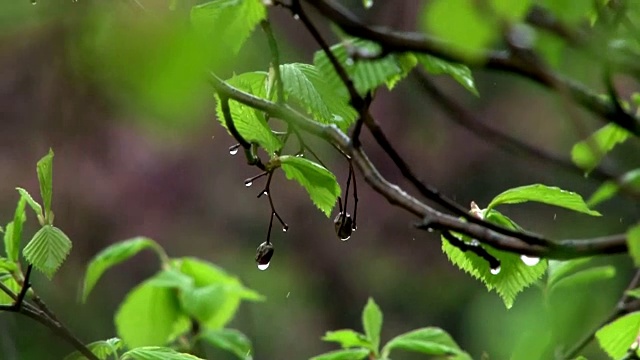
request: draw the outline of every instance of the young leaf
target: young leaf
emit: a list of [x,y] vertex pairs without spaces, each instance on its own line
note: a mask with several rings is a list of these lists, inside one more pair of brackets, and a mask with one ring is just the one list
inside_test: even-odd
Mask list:
[[587,202],[588,207],[593,207],[602,202],[608,200],[617,194],[620,188],[628,188],[635,191],[640,190],[640,169],[636,169],[626,173],[621,177],[619,182],[609,180],[604,182],[591,196]]
[[613,359],[622,359],[629,349],[636,340],[640,332],[640,312],[634,312],[623,316],[599,329],[595,335],[602,349]]
[[380,309],[373,299],[369,298],[367,303],[363,311],[362,316],[362,321],[364,330],[367,338],[372,344],[374,353],[377,353],[380,343],[380,336],[382,325],[383,319],[383,315]]
[[[230,112],[234,126],[245,140],[252,143],[256,143],[263,147],[267,152],[272,153],[278,150],[282,147],[282,143],[273,133],[266,121],[263,114],[252,108],[229,99]],[[258,97],[266,98],[266,84],[267,74],[263,72],[251,72],[237,75],[226,81],[228,84]],[[227,128],[225,119],[222,110],[219,98],[217,98],[216,113],[218,119],[223,127]]]
[[496,14],[505,19],[512,21],[519,21],[523,19],[531,5],[531,0],[521,0],[517,1],[505,0],[491,0],[490,2]]
[[636,288],[631,290],[626,291],[626,295],[637,299],[640,299],[640,288]]
[[297,181],[301,186],[305,188],[314,204],[328,217],[329,217],[334,206],[341,191],[334,175],[328,170],[322,166],[305,158],[285,155],[279,157],[281,167],[288,179]]
[[85,302],[89,294],[104,272],[110,268],[132,257],[144,249],[154,249],[158,254],[162,262],[166,257],[162,248],[154,240],[144,237],[137,237],[117,243],[111,245],[104,249],[99,253],[90,261],[85,274],[81,297],[82,302]]
[[198,340],[205,341],[215,347],[229,351],[238,358],[242,360],[250,358],[252,351],[252,346],[250,340],[240,331],[233,329],[220,329],[218,330],[206,329],[198,336]]
[[[206,318],[206,326],[211,329],[219,329],[224,327],[234,316],[240,304],[241,300],[256,301],[261,301],[263,297],[251,290],[243,286],[239,279],[228,274],[221,269],[212,264],[198,259],[190,258],[183,258],[175,261],[175,265],[184,274],[189,276],[193,279],[195,287],[197,291],[189,294],[182,295],[180,299],[182,303],[181,306],[186,307],[193,314],[197,314],[203,318]],[[210,297],[207,304],[207,293],[215,296],[216,286],[222,286],[223,293],[213,301]]]
[[122,355],[121,360],[204,360],[204,359],[185,353],[180,353],[170,348],[164,347],[147,346],[145,347],[140,347],[130,350]]
[[[117,351],[122,348],[122,341],[118,338],[110,338],[112,339],[98,341],[88,344],[87,347],[97,358],[101,360],[105,360],[113,354],[117,354]],[[78,351],[75,351],[64,358],[64,360],[86,360],[87,358]]]
[[328,331],[322,339],[324,341],[332,342],[336,342],[340,344],[342,348],[349,348],[354,347],[367,348],[372,350],[376,349],[371,342],[365,335],[350,329],[344,329],[342,330],[332,331]]
[[72,244],[69,238],[59,229],[51,225],[44,225],[33,237],[23,251],[24,258],[37,269],[44,273],[50,280],[60,266],[64,261],[71,250]]
[[[17,283],[13,277],[9,275],[5,277],[2,275],[0,275],[0,281],[10,290],[15,294],[18,294],[21,288],[20,284]],[[2,291],[0,291],[0,305],[10,305],[14,303],[14,300]]]
[[313,357],[309,360],[362,360],[368,357],[370,350],[368,349],[362,348],[360,349],[346,349],[338,350]]
[[[397,349],[437,356],[456,355],[464,353],[448,333],[439,328],[429,327],[411,331],[397,336],[388,342],[384,347],[382,353],[382,358],[388,358],[391,351]],[[469,360],[472,358],[468,357]]]
[[640,224],[637,224],[629,229],[627,232],[627,244],[629,249],[629,253],[633,260],[636,267],[640,266]]
[[601,216],[599,212],[589,209],[581,196],[573,192],[566,191],[556,187],[551,187],[540,184],[535,184],[513,188],[505,191],[495,197],[487,207],[488,210],[502,204],[516,204],[530,201],[543,203],[564,208],[594,216]]
[[174,289],[154,286],[145,281],[130,291],[116,313],[115,322],[117,334],[130,349],[142,346],[158,346],[166,344],[169,340],[175,325],[183,315]]
[[604,280],[613,278],[615,275],[615,268],[612,266],[601,266],[584,270],[559,279],[552,285],[548,287],[548,293],[553,294],[556,290],[571,287],[591,284],[599,280]]
[[[544,260],[533,266],[526,265],[521,259],[519,255],[505,252],[481,245],[488,253],[500,261],[500,268],[497,274],[492,273],[489,265],[486,260],[469,251],[465,252],[452,245],[443,237],[442,242],[442,249],[452,263],[475,278],[481,280],[489,291],[494,290],[499,294],[507,308],[511,308],[517,294],[543,276],[546,270],[547,264]],[[521,228],[510,219],[494,210],[484,210],[486,220],[514,230]],[[467,237],[453,234],[467,243],[471,243],[471,239]],[[495,219],[504,219],[508,220],[499,222]]]
[[149,284],[153,286],[160,287],[165,287],[178,289],[182,291],[188,291],[194,287],[194,279],[188,275],[184,274],[178,270],[173,268],[164,269],[158,273],[149,280]]
[[606,154],[612,150],[616,145],[625,141],[630,136],[628,131],[612,123],[601,128],[595,132],[586,139],[575,144],[572,149],[571,153],[572,161],[579,167],[583,169],[588,173],[598,165]]
[[221,53],[230,51],[233,55],[237,54],[256,26],[262,20],[266,18],[266,9],[264,3],[259,0],[216,0],[195,6],[191,9],[191,23],[194,29],[202,34],[206,41],[216,41],[216,46],[220,48]]
[[41,205],[35,201],[29,193],[24,189],[19,187],[15,189],[19,192],[20,195],[34,211],[36,214],[36,216],[43,217],[45,217],[44,216]]
[[13,221],[7,225],[7,230],[4,235],[4,243],[5,251],[9,260],[14,261],[18,261],[23,225],[26,219],[25,209],[26,201],[23,197],[19,199],[15,212]]
[[0,257],[0,273],[7,272],[12,272],[18,269],[17,268],[16,262],[13,261],[3,257]]
[[52,185],[53,158],[54,154],[52,150],[50,149],[48,154],[38,161],[37,166],[37,173],[40,186],[41,195],[43,200],[44,208],[45,212],[44,213],[45,218],[49,218],[51,210],[52,194]]
[[448,62],[430,55],[422,54],[417,55],[418,60],[424,67],[427,72],[437,75],[442,74],[450,75],[451,77],[466,89],[475,95],[479,96],[471,71],[466,65]]
[[[331,47],[331,51],[353,81],[355,87],[358,93],[363,95],[385,84],[391,89],[400,79],[405,77],[416,64],[415,59],[410,56],[393,54],[388,55],[380,59],[371,60],[355,61],[348,54],[352,52],[364,53],[374,56],[380,52],[380,46],[373,42],[357,39],[349,39]],[[348,90],[342,82],[325,52],[321,50],[314,54],[314,65],[323,76],[327,84],[338,94],[348,100]]]
[[549,265],[547,283],[547,288],[551,287],[561,279],[567,276],[567,275],[591,261],[591,258],[579,258],[581,259],[576,259],[565,261],[549,260]]
[[[422,26],[424,30],[429,32],[450,43],[460,52],[472,59],[481,55],[481,51],[490,45],[497,36],[499,27],[495,23],[495,19],[482,12],[480,8],[476,6],[474,2],[470,0],[436,0],[431,2],[422,10]],[[456,16],[449,16],[456,13]]]
[[345,129],[354,122],[357,116],[357,112],[348,104],[348,97],[339,95],[325,80],[322,75],[313,65],[294,63],[281,65],[281,75],[285,91],[289,97],[294,99],[299,103],[303,104],[307,111],[316,117],[320,122],[328,124],[335,124],[341,128]]

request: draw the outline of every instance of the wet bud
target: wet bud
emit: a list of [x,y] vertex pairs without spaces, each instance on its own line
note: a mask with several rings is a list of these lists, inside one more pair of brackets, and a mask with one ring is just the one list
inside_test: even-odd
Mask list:
[[258,246],[255,261],[256,259],[258,269],[265,270],[269,267],[271,258],[272,258],[274,251],[274,246],[270,243],[264,242]]

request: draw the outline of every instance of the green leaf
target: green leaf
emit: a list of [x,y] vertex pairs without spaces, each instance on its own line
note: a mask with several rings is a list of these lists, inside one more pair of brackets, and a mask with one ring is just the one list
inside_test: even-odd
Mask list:
[[149,284],[153,286],[160,287],[165,287],[179,289],[182,291],[188,291],[194,287],[194,279],[188,275],[184,274],[178,270],[173,268],[165,269],[158,273],[149,280]]
[[597,281],[610,279],[615,276],[615,268],[612,266],[601,266],[583,270],[578,272],[561,278],[548,287],[548,290],[551,294],[557,290],[567,288],[591,284]]
[[532,201],[560,207],[594,216],[601,216],[599,212],[589,209],[581,196],[573,192],[566,191],[556,187],[551,187],[540,184],[535,184],[513,188],[505,191],[495,197],[487,207],[488,210],[502,204],[514,204]]
[[551,287],[560,280],[579,268],[591,261],[591,258],[579,258],[581,259],[576,259],[565,261],[549,260],[549,265],[547,283],[547,288]]
[[367,303],[363,311],[362,316],[362,321],[364,330],[368,340],[370,341],[373,347],[373,351],[377,354],[380,343],[380,337],[383,320],[383,315],[380,309],[373,299],[369,298]]
[[250,340],[240,331],[233,329],[217,329],[219,330],[206,329],[198,335],[198,339],[205,341],[214,346],[228,351],[232,353],[240,359],[251,359],[252,347]]
[[527,13],[531,5],[532,0],[521,0],[517,1],[507,0],[491,0],[491,4],[493,8],[497,15],[501,17],[510,21],[519,21],[523,19]]
[[640,190],[640,169],[635,169],[626,173],[620,178],[619,182],[609,180],[604,182],[591,196],[587,202],[588,207],[593,207],[602,202],[608,200],[617,194],[620,188],[627,188],[636,192]]
[[[411,55],[401,54],[390,54],[380,59],[355,61],[350,57],[351,53],[356,52],[374,57],[380,53],[381,49],[379,45],[373,42],[360,39],[349,39],[330,47],[331,51],[352,80],[357,91],[361,96],[373,90],[384,84],[391,88],[401,79],[405,77],[416,64],[415,60]],[[326,82],[335,93],[345,99],[349,97],[348,91],[336,71],[325,52],[321,50],[316,52],[314,56],[314,65],[322,75]]]
[[23,254],[26,260],[50,279],[55,273],[64,261],[71,250],[72,244],[69,238],[58,228],[51,225],[45,225],[36,233],[24,249]]
[[316,117],[320,122],[328,124],[335,124],[342,129],[345,129],[354,122],[357,116],[357,112],[348,104],[348,97],[339,95],[325,80],[320,72],[312,65],[297,63],[280,65],[281,74],[285,92],[289,97],[294,99],[299,103],[303,105],[308,112]]
[[5,251],[9,260],[14,261],[18,261],[19,256],[20,244],[22,237],[23,223],[25,222],[26,218],[25,210],[26,200],[21,197],[17,205],[14,215],[13,221],[7,225],[7,230],[4,235],[4,243]]
[[279,161],[282,169],[288,179],[297,181],[301,186],[305,188],[314,204],[328,217],[329,217],[338,197],[341,192],[340,187],[336,180],[336,177],[329,170],[318,164],[304,158],[292,156],[280,156]]
[[330,352],[320,355],[314,357],[309,360],[360,360],[364,359],[369,356],[370,350],[363,348],[361,349],[346,349]]
[[392,350],[397,349],[437,356],[454,355],[463,354],[459,347],[449,334],[439,328],[429,327],[414,330],[397,336],[388,342],[384,347],[382,353],[382,358],[387,358]]
[[44,216],[41,205],[35,201],[29,193],[24,189],[19,187],[15,189],[19,192],[20,195],[34,211],[36,214],[36,216]]
[[43,201],[44,207],[45,212],[44,213],[45,219],[49,219],[49,223],[52,220],[48,218],[50,217],[52,198],[52,192],[53,160],[54,154],[52,150],[50,149],[48,154],[38,161],[37,166],[37,173],[40,186],[40,190]]
[[[175,261],[175,265],[184,274],[190,276],[193,280],[197,292],[181,296],[182,306],[191,310],[194,314],[198,314],[204,318],[208,318],[205,325],[209,328],[214,329],[218,329],[222,328],[232,320],[240,304],[241,300],[256,301],[260,301],[264,298],[257,293],[243,286],[239,279],[228,274],[216,266],[208,262],[193,258],[183,258]],[[211,303],[207,304],[206,293],[214,293],[215,286],[223,286],[223,295],[214,299],[209,299]],[[209,311],[213,311],[212,315]]]
[[421,23],[424,30],[452,44],[452,46],[462,54],[472,59],[476,58],[481,55],[482,50],[488,47],[498,37],[499,26],[495,23],[495,19],[482,11],[472,0],[433,0],[423,9]]
[[623,316],[599,329],[595,335],[601,347],[608,355],[614,359],[619,359],[623,357],[636,340],[640,332],[640,312],[634,312]]
[[625,295],[638,299],[640,299],[640,288],[636,288],[631,290],[626,291]]
[[238,52],[260,21],[266,18],[266,9],[264,3],[260,0],[216,0],[195,6],[191,10],[191,23],[194,29],[203,35],[205,41],[215,41],[221,52],[230,51],[234,56]]
[[88,266],[84,278],[82,292],[81,296],[82,302],[85,302],[88,296],[97,282],[105,271],[118,264],[129,259],[144,249],[154,249],[159,255],[162,262],[166,256],[163,249],[153,240],[145,237],[138,237],[113,244],[109,246],[93,257]]
[[[487,246],[481,245],[488,253],[500,261],[500,270],[497,274],[493,274],[486,260],[469,251],[464,252],[452,245],[443,237],[442,242],[442,249],[452,263],[475,278],[481,280],[489,291],[495,290],[502,299],[507,308],[511,308],[517,294],[543,276],[547,267],[547,262],[543,260],[533,266],[529,266],[524,263],[519,255],[500,251]],[[486,221],[500,223],[496,219],[505,218],[509,221],[499,224],[516,231],[519,227],[512,220],[494,210],[484,210]],[[470,237],[453,234],[470,245],[471,241]],[[505,224],[514,224],[509,226]]]
[[559,19],[564,22],[572,23],[576,23],[587,18],[593,5],[593,1],[587,0],[539,0],[540,4],[550,11]]
[[127,352],[122,355],[121,360],[204,360],[204,359],[185,353],[180,353],[170,348],[164,347],[146,346],[148,347],[138,347]]
[[[110,338],[112,339],[98,341],[88,344],[87,347],[98,359],[102,360],[106,360],[110,356],[117,353],[118,350],[122,348],[122,341],[118,338]],[[84,360],[88,359],[77,350],[64,358],[64,360]]]
[[4,272],[8,272],[10,273],[17,270],[17,266],[16,262],[3,257],[0,257],[0,273]]
[[[282,143],[273,133],[271,129],[268,125],[263,114],[256,110],[247,106],[229,99],[229,106],[233,122],[236,128],[242,137],[249,142],[258,144],[264,148],[268,153],[274,153],[282,147]],[[266,98],[266,87],[267,73],[261,72],[242,73],[227,80],[228,84],[237,88],[242,91],[247,92],[257,97]],[[216,112],[218,119],[223,127],[227,128],[225,120],[223,115],[219,98],[217,98]]]
[[130,291],[117,311],[115,318],[115,323],[118,336],[122,339],[129,348],[134,348],[142,346],[158,346],[166,344],[173,333],[174,327],[183,315],[177,297],[176,291],[170,288],[152,286],[149,281],[145,281]]
[[437,75],[444,74],[451,76],[452,78],[466,89],[478,97],[479,94],[474,81],[472,73],[468,66],[462,64],[452,63],[446,61],[426,54],[421,54],[416,56],[420,62],[428,73]]
[[628,229],[627,234],[627,244],[629,249],[629,253],[633,260],[636,267],[640,266],[640,224],[638,224]]
[[332,342],[336,342],[340,344],[342,348],[360,347],[369,349],[374,350],[375,348],[365,335],[350,329],[344,329],[342,330],[332,331],[328,331],[322,339],[324,341]]
[[611,151],[616,145],[625,141],[630,135],[628,131],[612,123],[601,128],[588,137],[587,139],[579,142],[574,145],[571,152],[572,161],[579,167],[583,169],[588,173],[596,167],[597,167],[607,153]]
[[[0,281],[10,290],[15,294],[18,294],[21,288],[21,287],[15,280],[11,275],[6,277],[0,276]],[[15,301],[2,291],[0,291],[0,305],[11,305]]]

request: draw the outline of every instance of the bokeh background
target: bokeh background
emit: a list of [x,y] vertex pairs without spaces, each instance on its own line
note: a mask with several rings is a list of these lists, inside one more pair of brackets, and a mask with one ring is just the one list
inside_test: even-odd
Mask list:
[[[325,218],[312,204],[301,187],[276,174],[271,192],[278,210],[290,227],[288,233],[273,232],[276,252],[268,271],[258,271],[254,261],[255,247],[266,239],[270,208],[266,200],[256,198],[261,182],[245,188],[243,180],[258,173],[239,156],[231,156],[228,149],[234,142],[214,117],[214,97],[201,66],[213,60],[222,75],[268,69],[269,55],[263,32],[256,31],[233,63],[192,44],[187,35],[190,2],[180,2],[171,10],[165,0],[77,1],[63,0],[19,0],[0,2],[0,223],[10,222],[17,199],[16,185],[37,193],[36,162],[51,146],[56,154],[54,164],[54,206],[57,225],[71,237],[74,247],[68,260],[51,282],[38,274],[34,280],[40,295],[80,338],[88,342],[115,336],[113,315],[128,290],[159,269],[156,257],[146,252],[106,273],[85,305],[77,301],[79,283],[87,261],[101,249],[114,242],[140,235],[151,237],[163,245],[171,256],[196,256],[222,266],[268,298],[265,302],[244,304],[231,326],[245,332],[253,341],[256,359],[305,359],[336,347],[319,340],[326,330],[360,327],[360,311],[371,295],[384,311],[383,341],[416,327],[439,326],[450,332],[475,358],[508,359],[522,333],[548,330],[539,326],[545,307],[540,289],[534,286],[524,292],[511,310],[506,310],[498,296],[447,262],[438,236],[412,228],[415,218],[392,206],[359,179],[358,230],[347,243],[336,238],[331,219]],[[598,182],[502,150],[454,124],[409,78],[392,91],[379,90],[371,110],[395,145],[419,176],[465,206],[475,200],[481,207],[506,188],[535,183],[555,185],[589,196]],[[581,110],[573,109],[583,127],[576,127],[557,97],[534,84],[509,75],[474,71],[480,97],[474,97],[448,77],[434,78],[439,86],[474,111],[484,122],[545,149],[568,156],[572,144],[600,123]],[[589,237],[622,232],[639,218],[638,204],[621,197],[601,206],[602,218],[592,218],[545,206],[531,205],[505,207],[502,211],[526,228],[557,238]],[[619,279],[573,290],[560,300],[553,322],[567,325],[568,345],[593,328],[611,310],[628,276],[630,263],[624,255],[594,260],[617,265]],[[0,316],[0,359],[59,359],[72,350],[35,322],[4,312]],[[311,62],[317,45],[286,10],[273,8],[269,11],[285,62]],[[426,1],[377,1],[371,10],[362,9],[361,1],[344,1],[366,21],[408,30],[416,29],[416,16]],[[594,65],[584,55],[566,50],[559,67],[601,91]],[[391,162],[366,133],[363,144],[385,177],[411,191]],[[618,173],[637,165],[637,145],[619,147],[604,165]],[[309,140],[343,185],[347,174],[346,162],[327,145]],[[313,18],[331,40],[337,41],[327,23],[312,12]],[[590,345],[591,359],[605,358],[595,345]],[[36,229],[37,221],[31,217],[27,223],[27,237]],[[214,359],[231,359],[230,355],[214,352]],[[394,359],[424,358],[400,353]],[[622,81],[623,92],[633,90]]]

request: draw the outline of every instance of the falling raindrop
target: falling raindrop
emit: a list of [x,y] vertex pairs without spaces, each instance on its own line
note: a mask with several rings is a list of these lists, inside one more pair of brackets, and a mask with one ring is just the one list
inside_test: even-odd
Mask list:
[[252,186],[252,181],[248,180],[250,181],[245,181],[245,186],[248,187]]
[[558,215],[554,213],[553,220],[555,221],[557,216]]
[[531,257],[523,255],[521,255],[521,259],[525,265],[529,266],[533,266],[537,265],[540,261],[540,258],[536,257]]
[[298,14],[294,14],[293,18],[296,20],[299,20],[300,18]]
[[350,238],[353,231],[352,226],[352,220],[350,214],[346,213],[340,212],[334,220],[334,224],[336,233],[341,240],[344,241],[348,240]]
[[232,155],[236,155],[238,153],[239,147],[241,145],[237,144],[230,147],[229,148],[229,154]]
[[274,252],[274,248],[272,244],[267,242],[264,242],[258,246],[255,259],[257,263],[258,270],[265,270],[269,267],[271,258],[272,258]]
[[291,293],[292,292],[288,292],[286,296],[286,298],[290,298],[289,297]]
[[499,265],[498,267],[492,268],[490,269],[490,273],[494,275],[496,275],[500,273],[501,269],[501,268]]
[[284,225],[282,229],[283,232],[287,232],[289,228],[289,227],[288,225]]

